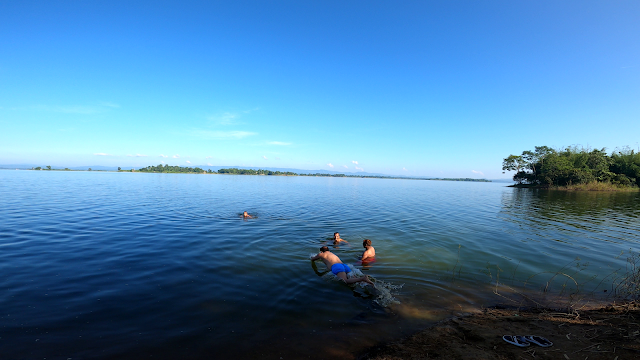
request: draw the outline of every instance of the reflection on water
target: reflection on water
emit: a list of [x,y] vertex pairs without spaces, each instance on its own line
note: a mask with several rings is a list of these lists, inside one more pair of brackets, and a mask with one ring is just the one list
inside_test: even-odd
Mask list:
[[[640,240],[640,193],[594,192],[570,192],[535,189],[513,189],[503,193],[501,197],[502,208],[498,217],[511,225],[504,228],[508,234],[527,244],[526,248],[532,252],[526,257],[510,255],[517,259],[520,266],[524,265],[525,271],[519,270],[520,275],[513,274],[513,278],[519,280],[520,285],[526,284],[530,288],[543,290],[539,295],[544,297],[549,302],[567,301],[568,297],[574,300],[580,296],[610,295],[613,281],[626,270],[624,262],[630,250],[637,251]],[[552,287],[560,292],[554,293]],[[499,272],[494,267],[494,273]]]
[[556,232],[552,239],[556,241],[570,241],[587,246],[591,245],[586,239],[624,244],[628,242],[628,247],[635,247],[640,239],[638,233],[640,229],[640,193],[555,191],[538,189],[514,189],[502,194],[502,203],[501,218],[518,226],[518,229],[525,229],[530,233],[539,235],[544,234],[548,236],[550,232]]
[[[624,266],[625,259],[618,254],[639,245],[639,194],[557,192],[507,188],[502,184],[404,180],[79,172],[0,171],[0,304],[3,329],[0,340],[5,358],[209,358],[289,357],[348,358],[369,345],[405,335],[455,312],[466,312],[500,302],[521,301],[524,295],[535,301],[551,301],[563,291],[573,297],[570,277],[590,290],[607,287],[606,276]],[[376,291],[331,280],[332,275],[324,265],[308,260],[337,230],[348,243],[331,248],[356,273],[367,273],[379,285]],[[371,239],[376,252],[376,262],[359,263],[363,238]],[[242,211],[258,217],[243,220]]]

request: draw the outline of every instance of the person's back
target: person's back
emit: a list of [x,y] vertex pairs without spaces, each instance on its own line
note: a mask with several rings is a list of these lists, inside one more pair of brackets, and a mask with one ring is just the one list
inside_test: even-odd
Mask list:
[[348,278],[347,273],[350,273],[352,271],[350,267],[342,263],[338,256],[330,252],[327,246],[320,247],[320,253],[310,259],[313,261],[320,259],[322,259],[325,264],[330,270],[336,276],[347,284],[351,284],[356,282],[360,282],[362,281],[374,286],[373,282],[365,275],[363,277],[355,278]]
[[363,242],[363,246],[366,250],[362,253],[361,261],[373,260],[375,257],[375,250],[373,246],[370,244],[372,244],[371,240],[367,239],[366,238]]
[[342,263],[338,256],[332,253],[326,247],[326,250],[321,252],[317,255],[319,259],[321,259],[329,269],[335,264],[340,263]]

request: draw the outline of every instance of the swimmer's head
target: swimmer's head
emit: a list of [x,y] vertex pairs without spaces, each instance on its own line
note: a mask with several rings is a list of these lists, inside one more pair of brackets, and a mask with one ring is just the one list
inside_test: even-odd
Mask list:
[[364,247],[371,246],[372,243],[371,240],[368,239],[364,239],[363,241],[363,245]]
[[329,248],[326,246],[324,246],[320,248],[320,252],[324,252],[329,251]]
[[338,232],[335,232],[334,235],[334,239],[341,237],[340,236]]
[[245,217],[249,215],[248,214],[245,210],[243,213],[243,217],[244,215]]

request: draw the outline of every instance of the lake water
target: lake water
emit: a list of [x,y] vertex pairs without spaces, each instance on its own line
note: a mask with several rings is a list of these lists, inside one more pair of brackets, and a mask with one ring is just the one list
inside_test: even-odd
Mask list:
[[[456,312],[519,301],[518,291],[541,303],[576,291],[567,275],[553,275],[560,270],[583,286],[577,293],[603,297],[618,269],[624,271],[628,249],[638,250],[640,243],[640,193],[579,193],[507,188],[505,183],[484,183],[377,179],[78,172],[4,171],[0,171],[0,351],[2,358],[32,359],[103,358],[140,359],[341,358],[351,358],[366,347],[406,335]],[[308,260],[337,230],[350,244],[331,249],[346,263],[376,279],[380,291],[360,286],[351,287],[333,280],[322,263]],[[365,267],[358,263],[364,237],[372,240],[377,260]],[[258,216],[245,221],[238,215],[245,210]],[[539,289],[549,281],[551,291],[543,294]]]

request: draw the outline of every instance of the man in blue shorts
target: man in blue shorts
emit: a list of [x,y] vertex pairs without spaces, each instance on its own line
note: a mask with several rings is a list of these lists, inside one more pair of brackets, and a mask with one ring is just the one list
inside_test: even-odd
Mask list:
[[310,260],[314,261],[320,259],[324,262],[327,268],[331,269],[332,273],[342,280],[347,284],[349,284],[363,281],[371,285],[375,284],[369,279],[367,275],[357,278],[348,278],[346,274],[352,271],[349,266],[342,263],[338,256],[330,252],[328,246],[324,246],[320,248],[320,252]]

